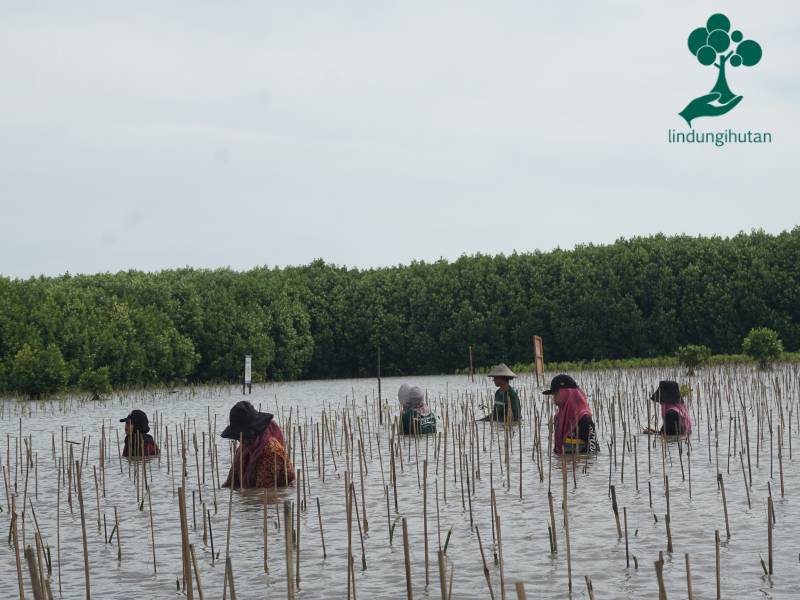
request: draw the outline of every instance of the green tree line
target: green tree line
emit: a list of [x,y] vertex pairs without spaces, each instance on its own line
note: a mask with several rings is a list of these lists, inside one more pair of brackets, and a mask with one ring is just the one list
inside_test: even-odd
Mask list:
[[800,348],[800,226],[775,236],[757,230],[727,238],[660,235],[622,239],[611,245],[582,245],[573,249],[494,256],[482,255],[374,269],[352,269],[317,261],[298,267],[254,269],[247,271],[189,269],[20,279],[0,278],[0,389],[39,395],[67,386],[132,386],[190,381],[237,381],[242,375],[244,354],[252,354],[254,379],[326,378],[375,375],[378,346],[383,375],[452,372],[468,364],[468,347],[472,345],[475,364],[531,362],[533,333],[543,337],[546,361],[574,361],[664,356],[687,344],[704,344],[714,353],[740,353],[743,336],[753,327],[768,327],[777,331],[787,351]]

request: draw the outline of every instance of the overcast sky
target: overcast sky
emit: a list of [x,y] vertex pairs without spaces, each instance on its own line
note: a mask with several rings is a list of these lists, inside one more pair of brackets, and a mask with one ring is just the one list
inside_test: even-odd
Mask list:
[[[462,254],[544,250],[660,232],[728,235],[757,228],[776,233],[800,223],[798,195],[800,4],[791,1],[645,2],[641,0],[486,2],[209,2],[6,2],[0,8],[0,274],[11,276],[168,268],[304,264],[316,258],[360,268],[456,257]],[[687,35],[716,11],[725,12],[739,30],[762,45],[765,54],[758,66],[728,70],[729,86],[744,98],[736,109],[724,117],[696,119],[696,130],[772,131],[773,144],[723,147],[667,144],[668,129],[688,130],[677,113],[693,98],[711,90],[717,69],[700,65],[687,49]]]

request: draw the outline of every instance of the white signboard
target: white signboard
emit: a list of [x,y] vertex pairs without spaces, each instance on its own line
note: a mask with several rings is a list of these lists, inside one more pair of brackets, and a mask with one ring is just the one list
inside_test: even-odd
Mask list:
[[252,383],[252,364],[251,355],[245,355],[245,366],[244,383],[248,385]]

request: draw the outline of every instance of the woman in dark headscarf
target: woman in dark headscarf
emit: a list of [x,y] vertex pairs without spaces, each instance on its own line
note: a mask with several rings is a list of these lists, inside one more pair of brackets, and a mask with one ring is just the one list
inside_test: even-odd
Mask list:
[[689,411],[681,396],[679,384],[674,381],[667,380],[659,382],[659,386],[651,396],[651,400],[660,403],[663,425],[658,431],[648,428],[643,431],[647,434],[662,434],[670,436],[677,435],[689,435],[692,430],[692,423]]
[[125,424],[125,432],[126,434],[124,442],[123,456],[127,457],[156,456],[159,454],[159,449],[152,436],[148,433],[150,429],[147,414],[140,410],[135,409],[126,417],[119,421]]
[[436,432],[436,418],[431,411],[425,400],[425,396],[421,389],[417,386],[411,386],[407,384],[403,384],[398,391],[398,398],[401,404],[403,411],[401,415],[402,429],[402,434],[427,434]]
[[240,401],[231,408],[229,416],[230,425],[221,433],[221,437],[242,442],[237,449],[224,487],[245,488],[286,487],[295,480],[294,466],[286,451],[283,433],[271,414],[257,411],[249,401]]
[[596,439],[595,427],[592,417],[592,413],[585,394],[578,386],[573,378],[562,373],[553,378],[549,390],[545,390],[543,394],[552,396],[558,410],[553,417],[554,434],[553,441],[553,448],[555,453],[560,454],[564,451],[568,453],[591,453],[599,451]]

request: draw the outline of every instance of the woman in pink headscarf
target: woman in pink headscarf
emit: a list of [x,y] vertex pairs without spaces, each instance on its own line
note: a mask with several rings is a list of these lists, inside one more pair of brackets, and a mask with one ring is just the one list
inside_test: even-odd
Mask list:
[[677,436],[689,435],[692,430],[692,423],[689,411],[681,396],[679,385],[676,381],[659,381],[659,386],[651,396],[651,400],[661,404],[661,413],[663,424],[659,430],[648,428],[643,431],[647,434],[661,434],[671,436]]
[[272,414],[259,412],[249,401],[240,401],[231,408],[229,415],[230,423],[220,435],[224,438],[242,441],[236,450],[231,468],[223,487],[244,488],[268,488],[289,486],[295,479],[295,468],[286,450],[283,433],[275,421]]
[[553,446],[555,453],[593,453],[599,450],[596,439],[595,428],[592,418],[592,413],[585,394],[578,386],[574,379],[567,375],[561,374],[553,378],[549,390],[544,391],[544,395],[552,395],[558,410],[553,418],[554,435]]

